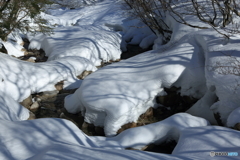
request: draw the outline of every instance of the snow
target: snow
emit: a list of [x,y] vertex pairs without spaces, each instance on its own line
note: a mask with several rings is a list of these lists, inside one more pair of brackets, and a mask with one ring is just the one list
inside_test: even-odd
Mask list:
[[147,145],[154,143],[155,144],[159,144],[166,141],[171,140],[173,140],[178,141],[179,137],[180,136],[182,131],[183,131],[187,128],[192,127],[206,126],[210,123],[209,122],[202,118],[192,116],[186,113],[178,113],[162,121],[144,126],[129,129],[124,131],[115,137],[113,137],[107,138],[107,141],[115,141],[119,143],[119,145],[125,148],[130,148],[141,149]]
[[16,42],[12,40],[7,41],[5,42],[0,40],[0,41],[4,46],[8,52],[8,54],[16,57],[19,57],[24,55],[24,51],[23,48],[24,50],[23,46]]
[[29,110],[20,105],[18,102],[14,101],[14,99],[10,96],[3,92],[0,92],[0,120],[14,121],[18,121],[25,120],[29,118]]
[[29,96],[30,94],[39,92],[56,90],[54,85],[61,81],[66,81],[64,88],[73,88],[78,87],[81,82],[76,76],[80,75],[84,70],[89,70],[95,71],[96,67],[90,63],[87,59],[79,57],[66,57],[66,58],[44,63],[34,63],[21,61],[8,55],[0,54],[0,76],[2,77],[3,81],[1,85],[0,91],[9,95],[15,100],[20,102]]
[[231,112],[229,116],[228,115],[227,124],[228,127],[233,127],[238,123],[240,123],[240,115],[239,117],[240,113],[240,107],[237,108]]
[[[41,48],[45,50],[48,61],[70,56],[77,56],[85,58],[89,60],[96,66],[101,66],[101,60],[105,61],[114,60],[120,59],[121,52],[120,47],[121,40],[120,36],[116,33],[108,31],[102,31],[94,27],[88,28],[88,30],[80,27],[72,27],[68,27],[60,28],[56,29],[54,33],[51,37],[43,38],[42,41],[39,41],[38,37],[30,39],[32,42],[29,47],[33,49],[36,48]],[[37,38],[40,45],[37,44]],[[37,47],[40,46],[42,47]]]
[[107,66],[99,70],[85,79],[79,89],[72,95],[65,98],[65,108],[71,113],[76,113],[80,111],[84,112],[85,122],[92,123],[97,126],[104,126],[105,134],[110,136],[115,134],[121,126],[130,122],[136,122],[139,116],[145,112],[150,107],[154,107],[154,97],[163,90],[163,86],[169,88],[174,83],[175,83],[189,65],[189,62],[196,59],[191,59],[195,48],[188,42],[191,40],[181,40],[179,46],[176,42],[175,46],[171,46],[160,54],[156,51],[148,52],[139,55],[112,65]]
[[[103,0],[97,2],[93,5],[79,6],[74,9],[62,7],[58,5],[50,6],[47,12],[41,14],[48,19],[50,26],[55,26],[53,36],[38,34],[34,35],[28,34],[27,37],[30,41],[30,49],[44,49],[49,61],[42,63],[33,63],[21,61],[11,56],[19,57],[24,55],[21,38],[17,33],[9,35],[8,40],[2,43],[8,51],[8,55],[0,53],[0,159],[35,159],[113,159],[165,159],[238,159],[238,157],[230,157],[220,156],[210,157],[210,152],[240,152],[239,148],[240,132],[225,127],[211,126],[217,124],[213,114],[219,114],[224,125],[231,127],[240,122],[239,116],[240,112],[239,66],[240,59],[239,54],[239,36],[233,34],[229,41],[212,29],[202,30],[179,24],[169,15],[166,16],[166,22],[173,32],[170,42],[162,46],[162,37],[154,35],[140,20],[131,18],[125,13],[130,9],[123,5],[122,1]],[[107,137],[87,136],[71,122],[67,120],[50,118],[24,121],[29,118],[29,111],[18,103],[33,93],[57,90],[54,85],[64,80],[64,89],[79,88],[75,93],[66,97],[65,106],[70,113],[76,113],[81,112],[84,116],[86,122],[99,126],[103,126]],[[156,107],[155,96],[167,94],[163,88],[180,87],[179,95],[192,97],[200,99],[185,113],[178,113],[162,121],[156,123],[126,130],[116,135],[121,126],[130,122],[136,122],[141,114],[151,107]],[[144,53],[97,70],[96,66],[111,60],[116,60],[120,58],[121,50],[126,51],[126,43],[146,48],[154,43],[153,50]],[[178,142],[172,154],[161,154],[138,151],[125,150],[125,148],[141,149],[145,146],[153,143],[158,144],[169,140],[174,140]],[[96,71],[82,81],[76,77],[84,71]],[[188,20],[199,26],[204,24],[187,15]],[[89,4],[94,1],[84,1]]]
[[239,83],[238,79],[239,79],[238,73],[234,72],[237,71],[234,67],[238,67],[240,57],[239,56],[239,48],[236,44],[240,43],[239,38],[234,37],[227,42],[222,38],[209,40],[209,53],[206,57],[206,67],[207,65],[206,71],[207,85],[210,87],[215,88],[215,92],[219,100],[211,106],[211,110],[215,113],[219,113],[221,117],[223,124],[226,124],[228,116],[232,111],[238,107],[240,102],[239,98],[240,92]]
[[[239,147],[240,141],[240,132],[230,129],[222,127],[216,126],[206,126],[204,127],[200,127],[188,128],[183,131],[179,140],[179,142],[175,148],[172,153],[172,155],[185,156],[191,159],[224,159],[222,160],[229,159],[239,159],[239,156],[240,151]],[[210,153],[211,151],[218,152],[237,152],[238,156],[226,157],[228,156],[220,156],[210,157]]]
[[[0,153],[2,159],[32,159],[36,160],[41,159],[83,159],[89,158],[90,159],[112,159],[113,155],[117,159],[170,159],[185,159],[180,157],[146,152],[122,150],[127,147],[133,147],[137,145],[146,143],[147,144],[160,140],[166,140],[166,136],[168,137],[171,135],[165,135],[164,133],[171,132],[181,132],[186,128],[190,127],[205,126],[207,125],[207,121],[201,118],[196,117],[183,113],[182,113],[155,124],[150,125],[127,130],[116,137],[109,138],[103,137],[90,137],[86,135],[71,122],[67,120],[50,118],[27,121],[12,122],[0,121],[0,139],[2,139]],[[155,139],[150,139],[147,135],[151,135],[150,129],[156,129],[159,127],[158,133],[162,133],[158,136],[156,131],[151,133],[155,133]],[[134,138],[133,141],[129,141],[129,138]]]
[[211,124],[216,125],[217,125],[217,123],[216,121],[213,113],[211,109],[210,111],[210,108],[215,102],[217,98],[214,92],[212,92],[208,90],[204,96],[188,110],[185,112],[195,116],[202,117],[210,121]]
[[[179,113],[161,122],[127,130],[115,137],[111,137],[87,136],[71,122],[63,119],[47,118],[37,120],[13,122],[0,120],[0,134],[1,144],[0,155],[2,160],[27,159],[41,160],[48,159],[64,159],[68,160],[73,159],[113,159],[140,159],[174,159],[178,160],[193,159],[226,159],[229,157],[210,157],[210,151],[239,152],[239,140],[240,132],[229,129],[215,126],[207,126],[207,121],[201,118],[192,116],[185,113]],[[174,150],[172,155],[137,151],[131,150],[124,150],[124,148],[129,147],[133,148],[142,144],[158,143],[174,137],[178,142],[178,143]],[[231,159],[238,159],[238,157],[231,157]]]

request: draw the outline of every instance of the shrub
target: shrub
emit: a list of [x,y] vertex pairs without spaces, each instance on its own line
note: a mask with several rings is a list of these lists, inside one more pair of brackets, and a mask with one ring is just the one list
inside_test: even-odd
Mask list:
[[[40,13],[43,9],[44,5],[52,3],[48,0],[0,0],[0,37],[2,40],[6,40],[8,35],[14,31],[15,30],[19,30],[23,32],[34,32],[38,31],[44,33],[49,33],[51,32],[51,28],[46,25],[47,21],[43,18],[40,15]],[[36,25],[32,26],[29,26],[29,22],[30,24],[32,21]]]

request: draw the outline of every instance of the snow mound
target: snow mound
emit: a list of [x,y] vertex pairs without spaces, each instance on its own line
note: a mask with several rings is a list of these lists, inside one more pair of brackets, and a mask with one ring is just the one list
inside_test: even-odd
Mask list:
[[[114,159],[120,160],[127,159],[137,159],[141,160],[150,159],[156,160],[161,159],[166,160],[171,159],[175,160],[198,159],[225,159],[228,157],[218,157],[220,156],[210,157],[210,151],[221,152],[240,152],[239,148],[240,132],[226,128],[221,127],[207,126],[208,122],[201,118],[195,117],[185,113],[181,113],[172,116],[165,120],[157,123],[140,127],[129,129],[114,137],[87,136],[71,122],[63,119],[47,118],[28,121],[17,121],[19,122],[4,121],[0,120],[0,137],[1,141],[0,150],[0,158],[7,160],[29,159],[32,160],[59,159],[69,160],[72,159],[99,159],[110,160],[114,155]],[[160,154],[140,151],[128,150],[124,150],[125,147],[135,147],[141,145],[152,143],[160,143],[168,138],[172,138],[179,141],[172,154]],[[239,157],[230,157],[233,159],[237,159]]]
[[161,122],[132,129],[126,130],[116,137],[107,138],[95,136],[91,137],[86,135],[71,122],[67,120],[59,119],[49,119],[49,118],[27,121],[16,122],[0,121],[0,139],[5,139],[1,142],[0,157],[3,159],[32,159],[36,160],[49,159],[111,159],[114,154],[114,159],[179,159],[184,159],[183,157],[145,152],[124,150],[123,149],[129,146],[133,147],[140,144],[147,144],[161,140],[163,140],[172,135],[176,136],[186,128],[191,127],[203,126],[207,125],[207,121],[201,118],[194,117],[184,113],[177,114]]
[[28,110],[22,106],[14,100],[8,95],[6,93],[0,92],[0,120],[17,121],[25,120],[29,118],[29,110]]
[[162,121],[139,127],[129,129],[122,132],[118,135],[115,137],[111,137],[106,139],[107,143],[108,141],[112,142],[115,141],[121,146],[125,148],[131,148],[140,149],[145,146],[153,143],[158,144],[160,144],[164,142],[169,140],[173,140],[178,141],[182,131],[183,131],[187,128],[192,127],[206,126],[210,123],[208,121],[202,118],[192,116],[186,113],[178,113]]
[[101,65],[101,60],[105,61],[121,59],[120,58],[121,51],[120,48],[121,39],[119,34],[110,31],[106,31],[100,30],[98,28],[89,26],[88,30],[80,27],[71,27],[57,28],[52,36],[43,38],[42,37],[42,41],[39,41],[39,37],[32,38],[30,43],[29,48],[33,49],[36,48],[42,48],[46,52],[46,56],[48,56],[48,61],[70,56],[77,56],[85,58],[89,60],[96,66]]
[[17,101],[21,101],[28,97],[32,93],[56,90],[54,85],[61,81],[64,81],[65,87],[79,87],[81,82],[76,76],[80,75],[84,70],[92,71],[96,70],[95,66],[85,58],[77,57],[65,57],[67,58],[44,63],[33,63],[29,62],[21,61],[12,57],[8,55],[0,54],[0,76],[2,79],[0,90],[3,94],[11,95],[12,98]]
[[[191,37],[184,37],[178,42],[167,45],[156,51],[147,52],[123,61],[105,67],[99,70],[85,79],[79,89],[72,95],[65,98],[65,108],[71,113],[76,113],[81,111],[85,117],[85,121],[93,124],[97,126],[104,126],[105,132],[108,136],[116,134],[119,128],[123,125],[130,122],[136,122],[139,116],[149,108],[154,106],[154,99],[157,94],[163,91],[163,87],[169,87],[175,83],[182,75],[189,73],[189,70],[196,75],[204,77],[202,73],[203,68],[200,70],[191,64],[199,63],[195,65],[202,65],[193,53],[198,54],[198,52],[190,42],[195,41]],[[193,93],[200,98],[205,87],[201,88],[193,82],[198,82],[203,78],[196,80],[197,79],[192,75],[184,79],[184,84],[189,88],[189,92]]]
[[[239,67],[240,63],[240,55],[239,57],[240,50],[237,44],[240,44],[240,41],[238,37],[233,37],[229,40],[222,38],[217,37],[212,35],[211,39],[207,39],[208,47],[208,54],[206,54],[206,76],[208,88],[212,88],[212,89],[216,94],[219,100],[212,105],[210,109],[214,111],[214,113],[219,113],[219,114],[224,125],[226,125],[228,117],[233,110],[239,107],[240,101],[239,97],[240,97],[239,77],[240,69]],[[209,31],[208,35],[212,34]]]
[[[239,149],[240,139],[240,132],[238,131],[222,127],[216,126],[207,126],[205,127],[198,127],[188,128],[182,131],[180,138],[177,145],[172,153],[172,155],[183,156],[193,159],[199,160],[202,159],[214,159],[218,160],[223,159],[221,160],[232,159],[239,159],[240,147]],[[211,151],[216,152],[233,152],[238,153],[238,156],[230,156],[232,157],[224,156],[219,156],[211,157],[210,154]]]
[[[3,141],[0,141],[0,158],[6,160],[10,160],[29,159],[34,160],[57,159],[62,159],[66,160],[79,159],[85,160],[86,159],[98,159],[111,160],[112,158],[121,160],[126,159],[151,159],[155,160],[162,159],[170,159],[183,160],[175,156],[137,151],[122,150],[119,146],[118,148],[109,146],[109,144],[105,142],[105,137],[89,137],[82,132],[71,122],[67,120],[60,119],[46,118],[42,119],[27,121],[12,122],[8,121],[0,121],[0,139]],[[105,143],[105,146],[97,145]]]
[[[8,37],[7,41],[2,41],[0,38],[0,44],[4,46],[7,51],[9,55],[17,57],[24,56],[25,50],[22,45],[23,43],[22,39],[18,33],[12,33],[8,35]],[[2,48],[1,45],[0,47]]]
[[237,108],[231,112],[232,113],[228,116],[227,123],[228,128],[229,127],[233,127],[238,123],[240,123],[240,107]]

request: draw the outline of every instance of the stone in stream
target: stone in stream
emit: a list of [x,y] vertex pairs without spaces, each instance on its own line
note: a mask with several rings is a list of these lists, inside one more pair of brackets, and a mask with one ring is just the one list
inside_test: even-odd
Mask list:
[[39,103],[37,101],[33,102],[34,103],[30,106],[30,110],[34,112],[36,112],[39,108]]
[[59,91],[63,89],[64,81],[62,81],[58,82],[56,85],[55,83],[55,88]]
[[28,109],[29,109],[32,104],[33,104],[32,99],[32,95],[30,95],[30,96],[21,102],[20,103],[21,105]]
[[82,72],[83,73],[76,77],[79,79],[83,79],[87,76],[92,73],[92,71],[88,71],[84,70],[86,71]]

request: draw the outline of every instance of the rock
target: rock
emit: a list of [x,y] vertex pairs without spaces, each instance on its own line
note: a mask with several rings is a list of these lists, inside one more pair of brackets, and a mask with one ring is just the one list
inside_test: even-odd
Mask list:
[[76,77],[79,79],[83,79],[87,76],[92,73],[92,71],[88,71],[84,70],[86,71],[82,72],[82,74]]
[[37,118],[36,117],[34,113],[30,112],[29,111],[30,116],[29,116],[28,120],[32,120]]
[[54,118],[59,117],[59,113],[58,115],[57,111],[43,107],[40,107],[39,111],[37,115],[38,118]]
[[35,63],[36,58],[34,57],[30,57],[30,58],[26,60],[26,61],[30,62]]
[[49,110],[53,111],[57,111],[57,110],[54,103],[42,103],[41,105],[41,109]]
[[137,127],[137,123],[133,122],[131,123],[129,123],[124,125],[118,130],[117,134],[118,134],[127,129]]
[[152,117],[153,115],[153,109],[151,106],[145,113],[140,116],[140,118],[144,119],[148,119]]
[[22,52],[26,52],[28,51],[24,48],[22,48],[21,50]]
[[36,96],[36,97],[41,99],[42,101],[49,102],[54,102],[56,99],[57,94],[58,96],[59,91],[57,90],[55,91],[49,91],[43,92],[40,94]]
[[30,106],[30,110],[34,112],[36,112],[37,111],[39,107],[39,103],[36,101]]
[[28,109],[29,109],[32,104],[33,104],[32,99],[32,95],[30,95],[30,96],[21,102],[20,103],[21,105]]
[[55,83],[55,88],[59,91],[63,89],[64,81],[62,81],[58,82],[56,85]]

